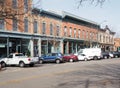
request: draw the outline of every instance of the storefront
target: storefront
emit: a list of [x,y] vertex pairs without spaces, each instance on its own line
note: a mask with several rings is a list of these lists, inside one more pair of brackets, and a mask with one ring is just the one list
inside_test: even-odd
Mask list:
[[47,38],[46,39],[42,38],[41,43],[41,54],[44,54],[56,52],[61,52],[62,54],[61,43],[61,39]]

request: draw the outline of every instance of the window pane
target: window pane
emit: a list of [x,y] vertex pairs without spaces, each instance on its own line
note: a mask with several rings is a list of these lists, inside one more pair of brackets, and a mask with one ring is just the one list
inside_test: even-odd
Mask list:
[[24,9],[26,13],[28,10],[28,0],[24,0]]
[[42,28],[42,34],[45,34],[46,29],[46,25],[47,24],[43,23]]
[[27,32],[28,32],[28,19],[24,19],[24,31]]
[[64,36],[67,36],[67,27],[64,27]]
[[15,19],[13,19],[13,31],[17,31],[17,27],[18,29],[17,24],[17,20]]
[[4,20],[2,19],[0,19],[0,29],[4,30]]
[[34,21],[34,33],[37,33],[38,28],[38,24],[37,21]]
[[53,35],[53,26],[54,25],[50,24],[50,35]]
[[12,5],[14,9],[17,8],[17,0],[12,0]]
[[56,29],[57,36],[59,36],[60,28],[61,27],[57,26],[57,31]]

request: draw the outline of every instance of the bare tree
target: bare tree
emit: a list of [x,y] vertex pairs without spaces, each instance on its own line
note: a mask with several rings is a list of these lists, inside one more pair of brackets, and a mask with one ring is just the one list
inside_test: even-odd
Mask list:
[[[0,18],[5,19],[13,19],[19,17],[17,16],[28,14],[30,12],[31,12],[33,6],[32,2],[35,0],[0,0]],[[36,3],[38,4],[36,5],[40,4],[40,1],[42,0],[38,0]]]
[[78,0],[78,9],[79,7],[79,6],[83,4],[85,2],[86,2],[93,5],[94,4],[96,6],[100,5],[101,7],[106,0]]

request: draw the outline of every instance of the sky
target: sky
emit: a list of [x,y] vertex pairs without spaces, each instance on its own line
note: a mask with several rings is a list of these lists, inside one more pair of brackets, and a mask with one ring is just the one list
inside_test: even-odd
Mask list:
[[112,30],[114,32],[116,32],[116,36],[119,37],[120,37],[120,22],[119,24],[120,18],[120,12],[119,12],[120,7],[119,3],[120,5],[120,0],[106,0],[106,2],[101,6],[99,5],[97,6],[84,3],[80,6],[79,5],[79,9],[78,7],[77,9],[78,3],[79,0],[41,0],[40,4],[39,5],[35,4],[36,6],[45,10],[61,11],[65,11],[78,16],[89,20],[94,21],[101,25],[101,28],[104,28],[106,24],[107,25],[108,25],[111,31]]

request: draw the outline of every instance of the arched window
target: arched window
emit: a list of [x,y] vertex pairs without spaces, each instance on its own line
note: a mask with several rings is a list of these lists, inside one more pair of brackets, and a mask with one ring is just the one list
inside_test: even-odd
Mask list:
[[38,31],[38,23],[35,19],[34,21],[34,33],[37,33]]
[[15,10],[17,7],[17,1],[19,0],[12,0],[12,6]]
[[26,17],[24,20],[24,32],[28,32],[28,19]]
[[4,30],[5,28],[5,23],[4,19],[0,19],[0,29]]
[[53,24],[51,22],[50,27],[50,35],[53,35]]
[[18,29],[18,28],[17,21],[18,23],[17,19],[13,19],[13,31],[17,31]]

